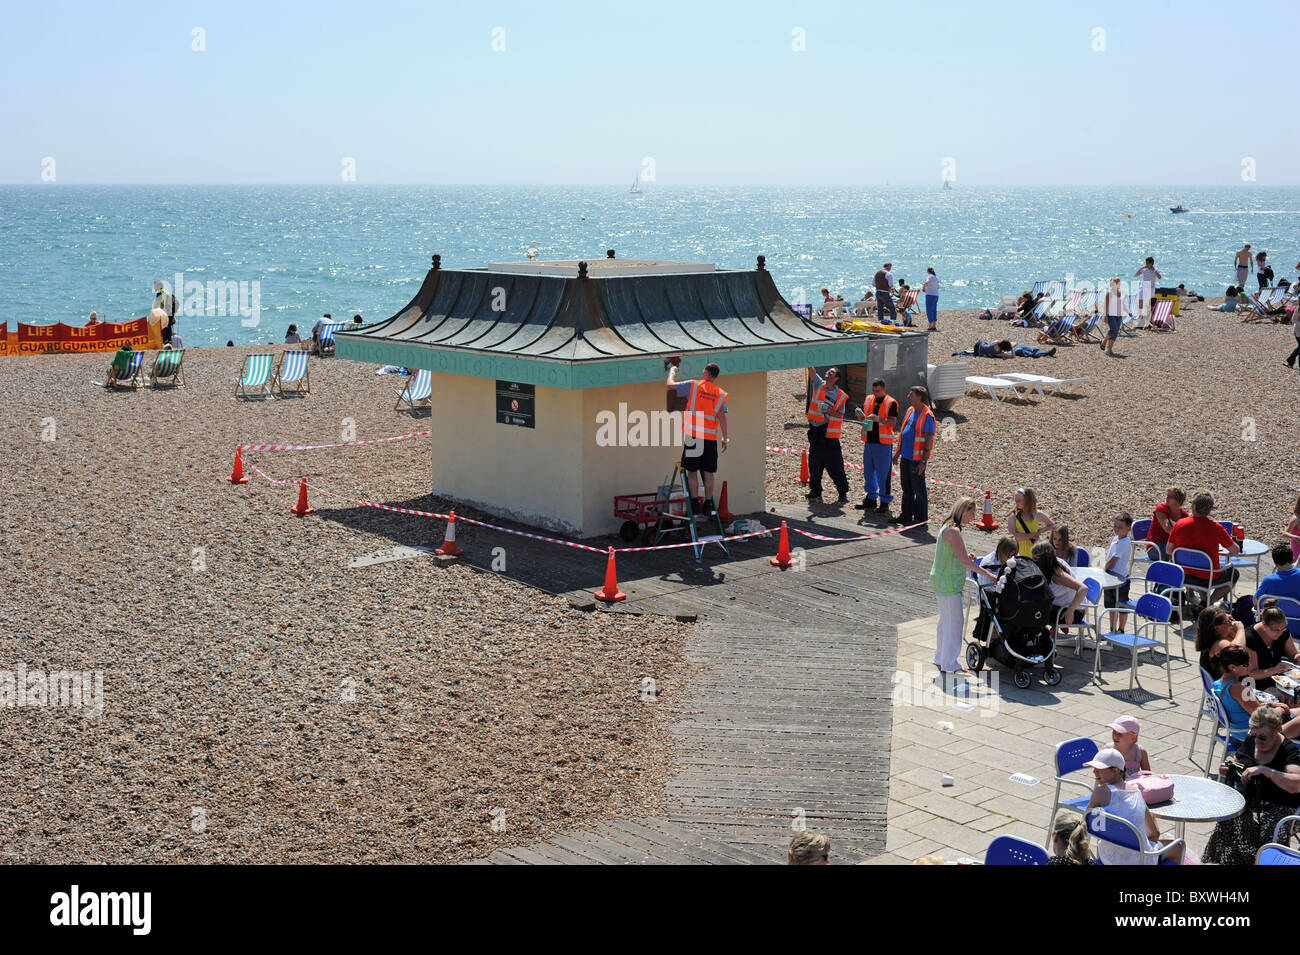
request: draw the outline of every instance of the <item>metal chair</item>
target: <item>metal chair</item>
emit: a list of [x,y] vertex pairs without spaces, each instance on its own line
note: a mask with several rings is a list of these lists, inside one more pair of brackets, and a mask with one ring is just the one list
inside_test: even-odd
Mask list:
[[1279,607],[1287,617],[1288,628],[1294,639],[1300,639],[1300,602],[1293,598],[1270,595],[1265,595],[1264,599],[1276,599]]
[[1300,822],[1300,815],[1290,815],[1280,820],[1275,826],[1272,836],[1272,843],[1285,846],[1289,846],[1289,838],[1297,834],[1294,827],[1287,838],[1281,838],[1284,827],[1289,823],[1295,823]]
[[[1077,779],[1066,778],[1081,768],[1095,757],[1099,749],[1093,739],[1081,737],[1064,741],[1056,745],[1054,758],[1056,787],[1053,799],[1053,808],[1047,829],[1047,840],[1046,845],[1050,847],[1055,820],[1061,808],[1082,812],[1090,800],[1093,785]],[[1073,799],[1061,800],[1062,785],[1067,785],[1080,788],[1085,794]]]
[[1300,865],[1300,852],[1285,846],[1270,843],[1261,847],[1256,854],[1256,865]]
[[[1183,597],[1183,590],[1186,580],[1186,574],[1182,567],[1169,561],[1153,560],[1147,570],[1143,592],[1152,592],[1153,585],[1166,589],[1156,591],[1169,599],[1174,608],[1179,612],[1181,622],[1185,624],[1191,622],[1183,619],[1184,602]],[[1126,603],[1130,608],[1136,606],[1136,601],[1131,600]]]
[[[1143,650],[1159,648],[1164,652],[1169,695],[1173,700],[1171,662],[1168,640],[1170,625],[1171,603],[1166,597],[1155,594],[1142,594],[1134,607],[1135,625],[1134,633],[1115,631],[1098,633],[1093,675],[1100,681],[1100,654],[1103,643],[1128,648],[1131,654],[1130,680],[1129,691],[1133,690],[1136,679],[1138,653]],[[1158,627],[1163,631],[1163,640],[1141,635],[1144,629],[1155,631]]]
[[[1065,620],[1064,615],[1069,608],[1065,606],[1057,608],[1056,618],[1054,622],[1054,631],[1058,633],[1065,627],[1075,628],[1078,632],[1056,639],[1058,644],[1068,641],[1074,642],[1076,656],[1081,656],[1084,635],[1081,631],[1090,630],[1096,639],[1101,630],[1098,612],[1102,592],[1100,583],[1092,578],[1083,581],[1087,590],[1085,601],[1079,608],[1084,612],[1084,622],[1074,622]],[[1089,620],[1089,611],[1093,612],[1093,619]]]
[[1210,745],[1207,753],[1206,774],[1208,778],[1216,778],[1213,754],[1218,744],[1224,744],[1225,757],[1236,750],[1239,743],[1231,738],[1229,721],[1221,700],[1213,689],[1213,678],[1204,668],[1199,668],[1202,683],[1203,695],[1187,757],[1191,760],[1197,738],[1202,717],[1208,714],[1213,716],[1215,722],[1210,731]]
[[[1211,598],[1216,586],[1213,581],[1217,574],[1214,562],[1206,552],[1190,548],[1180,547],[1174,548],[1170,556],[1173,562],[1185,569],[1184,589],[1202,595],[1202,603],[1207,607],[1211,602]],[[1203,580],[1194,574],[1186,573],[1187,569],[1203,571],[1209,575],[1207,580]],[[1231,585],[1228,591],[1231,597]]]
[[1048,854],[1046,849],[1014,836],[1002,836],[995,839],[986,850],[985,865],[1046,865],[1048,861]]
[[1101,842],[1107,842],[1138,853],[1138,865],[1146,865],[1148,859],[1156,860],[1157,865],[1175,865],[1179,863],[1171,856],[1185,847],[1184,839],[1177,839],[1154,850],[1147,849],[1143,834],[1129,821],[1098,808],[1086,811],[1085,818],[1089,834]]

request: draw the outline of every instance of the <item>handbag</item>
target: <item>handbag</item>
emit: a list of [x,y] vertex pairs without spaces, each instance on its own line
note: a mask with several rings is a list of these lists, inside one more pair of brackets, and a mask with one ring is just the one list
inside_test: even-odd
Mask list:
[[1139,775],[1128,779],[1127,783],[1133,786],[1142,793],[1144,801],[1147,805],[1154,805],[1171,801],[1174,796],[1174,781],[1167,775],[1155,775],[1143,770]]

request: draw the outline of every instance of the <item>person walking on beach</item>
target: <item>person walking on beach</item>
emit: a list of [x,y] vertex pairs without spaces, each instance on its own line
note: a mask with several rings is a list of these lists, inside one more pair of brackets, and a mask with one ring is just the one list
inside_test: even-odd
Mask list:
[[1259,292],[1263,292],[1272,282],[1274,275],[1273,268],[1266,263],[1267,253],[1261,250],[1255,257],[1256,272]]
[[716,363],[706,364],[702,378],[678,382],[675,377],[681,358],[672,358],[666,382],[667,389],[688,400],[683,416],[684,444],[681,462],[688,475],[689,493],[698,500],[702,473],[703,485],[707,500],[699,501],[699,511],[704,514],[706,503],[710,512],[714,506],[714,480],[717,469],[719,445],[724,453],[729,443],[727,431],[727,392],[715,384],[721,369]]
[[839,504],[847,501],[848,483],[845,472],[840,438],[848,399],[847,393],[839,387],[839,371],[835,368],[829,368],[824,379],[811,367],[811,384],[809,391],[809,403],[807,411],[809,449],[810,491],[806,496],[810,502],[819,502],[821,498],[823,473],[828,472],[839,493]]
[[968,572],[987,578],[989,584],[996,584],[997,578],[991,571],[979,565],[964,543],[961,532],[964,525],[975,518],[978,506],[972,497],[962,497],[956,503],[939,531],[930,578],[939,608],[939,618],[936,630],[936,649],[933,661],[943,674],[968,675],[970,671],[960,662],[959,655],[962,643],[964,583]]
[[[1107,325],[1107,331],[1106,336],[1100,346],[1106,354],[1114,356],[1113,348],[1118,337],[1126,308],[1123,295],[1121,293],[1121,280],[1117,277],[1111,279],[1105,298],[1105,313]],[[1148,258],[1147,263],[1151,264],[1153,260]],[[1154,272],[1153,264],[1150,270]]]
[[1235,270],[1235,285],[1240,288],[1245,286],[1249,272],[1254,265],[1251,253],[1251,247],[1249,243],[1245,243],[1242,249],[1237,252],[1234,260]]
[[879,513],[887,513],[893,497],[891,490],[893,438],[899,417],[899,406],[896,400],[888,395],[885,380],[878,378],[872,382],[872,394],[866,398],[862,407],[857,413],[863,424],[862,436],[863,446],[864,498],[858,509],[867,510],[875,506]]
[[925,306],[928,323],[928,332],[937,332],[937,310],[939,283],[935,270],[931,267],[927,267],[927,275],[922,288],[925,298]]
[[933,448],[936,421],[931,410],[928,390],[923,386],[912,386],[908,394],[909,404],[900,432],[899,444],[894,449],[892,461],[899,464],[900,485],[902,497],[901,512],[892,522],[904,525],[922,524],[928,521],[928,493],[925,481],[926,466]]
[[890,321],[895,324],[897,320],[897,314],[892,295],[893,288],[892,263],[887,262],[874,276],[873,281],[875,292],[878,321],[883,321],[885,309],[889,311]]
[[1140,277],[1139,296],[1139,314],[1149,316],[1154,311],[1154,303],[1156,280],[1161,279],[1162,275],[1156,270],[1153,257],[1147,256],[1144,265],[1135,272],[1135,277]]
[[153,286],[155,298],[152,308],[160,310],[165,313],[167,320],[163,325],[161,331],[163,344],[170,344],[176,322],[175,318],[178,308],[176,296],[166,291],[162,281],[154,281]]
[[1295,368],[1297,359],[1300,359],[1300,311],[1292,314],[1292,329],[1295,340],[1295,347],[1285,361],[1287,368]]

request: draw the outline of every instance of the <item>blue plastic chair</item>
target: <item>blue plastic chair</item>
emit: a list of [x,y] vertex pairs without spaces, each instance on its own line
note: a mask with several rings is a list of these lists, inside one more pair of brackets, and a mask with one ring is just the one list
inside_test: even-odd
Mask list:
[[[1065,619],[1066,607],[1057,608],[1055,628],[1058,633],[1063,627],[1073,628],[1073,634],[1059,638],[1058,644],[1070,641],[1074,643],[1076,656],[1080,656],[1084,637],[1083,630],[1090,630],[1095,637],[1102,632],[1097,614],[1100,608],[1097,602],[1101,599],[1102,591],[1100,583],[1092,578],[1083,581],[1087,591],[1085,601],[1080,608],[1084,613],[1084,622],[1076,623]],[[1090,610],[1094,616],[1089,620]]]
[[1256,865],[1300,865],[1300,852],[1285,846],[1276,844],[1266,844],[1259,849],[1256,856]]
[[[1171,560],[1181,568],[1205,571],[1213,578],[1216,574],[1213,562],[1208,554],[1202,551],[1189,548],[1174,548],[1170,556]],[[1208,606],[1215,588],[1210,580],[1203,580],[1196,576],[1185,573],[1184,588],[1203,595],[1203,603]]]
[[1149,561],[1152,547],[1147,540],[1152,522],[1151,518],[1135,521],[1131,529],[1131,535],[1133,543],[1132,556],[1133,561]]
[[1086,568],[1090,566],[1090,560],[1089,555],[1086,549],[1080,547],[1076,549],[1077,567]]
[[1295,639],[1300,639],[1300,601],[1287,597],[1277,596],[1278,606],[1286,615],[1289,630]]
[[[1047,829],[1046,845],[1050,846],[1055,820],[1061,808],[1082,812],[1090,800],[1093,787],[1092,783],[1069,778],[1070,774],[1075,773],[1096,756],[1098,748],[1093,739],[1081,737],[1064,741],[1056,745],[1054,758],[1056,787],[1053,799],[1053,808]],[[1077,787],[1083,791],[1084,795],[1071,799],[1061,800],[1062,785]]]
[[986,850],[985,865],[1046,865],[1049,857],[1047,852],[1044,848],[1014,836],[1001,836],[994,840]]
[[1199,668],[1202,683],[1203,695],[1187,757],[1191,760],[1202,717],[1208,714],[1213,716],[1215,724],[1210,733],[1210,745],[1207,753],[1206,774],[1209,778],[1217,778],[1217,770],[1213,758],[1213,754],[1218,744],[1224,744],[1225,756],[1235,751],[1239,742],[1231,737],[1229,720],[1221,701],[1213,690],[1213,677],[1203,668]]
[[[1185,570],[1177,564],[1168,561],[1153,560],[1147,570],[1144,587],[1145,592],[1155,591],[1170,599],[1172,605],[1179,611],[1181,620],[1183,607],[1183,589],[1186,579]],[[1126,603],[1130,607],[1136,607],[1136,601],[1131,600]],[[1183,619],[1183,623],[1191,622]]]
[[1147,850],[1138,830],[1127,820],[1107,812],[1100,808],[1094,808],[1085,813],[1086,826],[1090,835],[1102,842],[1107,842],[1138,853],[1138,865],[1146,865],[1148,859],[1158,859],[1159,865],[1175,865],[1179,863],[1170,857],[1178,850],[1182,849],[1186,842],[1182,839],[1178,839],[1162,846],[1156,851]]
[[[1130,680],[1129,691],[1133,690],[1136,679],[1138,652],[1158,648],[1164,651],[1169,697],[1173,700],[1171,662],[1168,639],[1172,606],[1168,598],[1160,595],[1147,593],[1140,596],[1134,608],[1135,622],[1135,632],[1103,632],[1098,635],[1094,666],[1094,676],[1100,680],[1100,654],[1103,643],[1128,648],[1131,655]],[[1155,630],[1161,628],[1164,635],[1163,640],[1143,635],[1143,630]]]

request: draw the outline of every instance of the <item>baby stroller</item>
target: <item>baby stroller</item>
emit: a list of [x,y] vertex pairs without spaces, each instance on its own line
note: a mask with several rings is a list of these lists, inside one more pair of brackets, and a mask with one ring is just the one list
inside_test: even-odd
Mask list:
[[1029,670],[1040,663],[1044,668],[1044,678],[1049,687],[1061,683],[1062,672],[1054,666],[1055,646],[1051,625],[1053,612],[1050,588],[1039,567],[1031,560],[1021,557],[1004,574],[1001,594],[992,586],[980,587],[980,609],[971,643],[967,646],[966,660],[969,668],[978,673],[989,656],[1013,671],[1013,682],[1020,689],[1028,688],[1031,681]]

